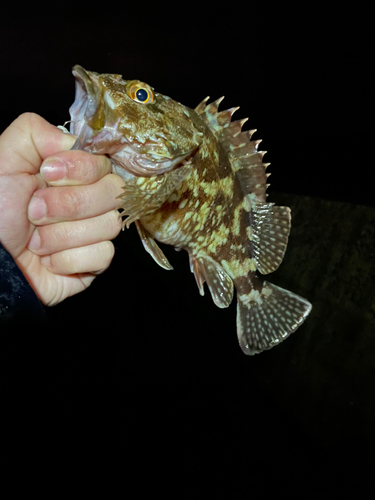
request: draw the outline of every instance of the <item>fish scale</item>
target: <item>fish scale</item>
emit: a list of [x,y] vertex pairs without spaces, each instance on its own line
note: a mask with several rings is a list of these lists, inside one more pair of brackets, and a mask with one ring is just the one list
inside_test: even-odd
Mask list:
[[193,110],[157,92],[146,83],[135,80],[123,80],[120,75],[100,74],[75,66],[72,71],[76,78],[76,99],[71,108],[71,132],[78,136],[74,149],[83,149],[95,154],[106,154],[111,158],[114,172],[123,177],[125,185],[121,196],[125,227],[134,222],[145,249],[159,265],[166,269],[173,269],[155,240],[188,251],[190,268],[195,277],[200,294],[204,295],[204,282],[208,287],[215,304],[221,308],[230,306],[236,288],[237,294],[237,331],[239,343],[245,354],[255,354],[271,348],[286,338],[299,327],[311,310],[311,303],[299,296],[258,278],[257,273],[268,274],[276,270],[284,257],[290,230],[290,209],[266,203],[267,173],[268,164],[263,163],[264,152],[257,150],[260,142],[251,140],[254,130],[241,131],[246,119],[232,121],[233,114],[238,108],[219,111],[218,107],[223,97],[207,105],[208,97]]

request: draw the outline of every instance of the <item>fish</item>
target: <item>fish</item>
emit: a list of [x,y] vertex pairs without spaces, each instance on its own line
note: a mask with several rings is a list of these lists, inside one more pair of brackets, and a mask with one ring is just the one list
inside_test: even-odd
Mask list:
[[194,275],[200,294],[204,295],[205,282],[217,307],[226,309],[231,303],[236,289],[237,297],[237,334],[240,347],[245,354],[252,355],[268,350],[285,339],[301,325],[311,311],[311,303],[296,294],[270,283],[259,276],[274,272],[282,262],[286,250],[291,224],[290,208],[267,202],[267,163],[263,163],[264,152],[258,149],[261,140],[251,140],[255,130],[241,130],[247,119],[232,120],[232,115],[239,108],[232,108],[222,111],[218,109],[223,97],[208,104],[209,96],[192,109],[158,92],[148,84],[137,80],[123,80],[122,75],[91,72],[77,65],[72,69],[75,80],[75,99],[70,109],[70,132],[78,137],[72,149],[108,156],[112,162],[113,172],[121,176],[125,183],[120,197],[124,229],[134,222],[144,248],[161,267],[168,270],[174,269],[156,241],[188,251],[191,271]]

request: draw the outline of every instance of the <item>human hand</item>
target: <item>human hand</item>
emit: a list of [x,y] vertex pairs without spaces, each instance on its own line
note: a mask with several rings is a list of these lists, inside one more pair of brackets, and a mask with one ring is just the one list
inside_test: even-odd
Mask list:
[[[116,237],[123,225],[116,209],[122,202],[115,198],[121,193],[124,182],[119,176],[112,174],[111,163],[107,157],[80,151],[69,151],[75,141],[74,137],[64,133],[36,114],[26,113],[16,119],[0,136],[0,241],[12,256],[42,302],[46,305],[55,305],[68,297],[84,290],[90,285],[96,276],[108,268],[114,254],[114,246],[110,240]],[[55,165],[62,174],[61,181],[53,176],[51,165]]]

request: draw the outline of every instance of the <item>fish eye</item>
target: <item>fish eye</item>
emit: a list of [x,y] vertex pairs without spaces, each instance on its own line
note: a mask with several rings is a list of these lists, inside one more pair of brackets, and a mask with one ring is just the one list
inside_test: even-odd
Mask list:
[[136,92],[136,96],[139,101],[144,102],[148,100],[149,96],[148,92],[144,89],[140,89]]
[[144,104],[149,104],[153,102],[154,98],[153,92],[150,87],[146,84],[139,82],[135,84],[131,85],[130,89],[128,90],[128,94],[130,98],[137,102]]

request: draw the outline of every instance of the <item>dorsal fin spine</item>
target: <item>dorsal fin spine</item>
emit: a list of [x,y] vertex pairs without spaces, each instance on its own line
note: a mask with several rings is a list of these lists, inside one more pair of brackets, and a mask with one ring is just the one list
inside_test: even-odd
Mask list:
[[262,161],[266,151],[258,151],[259,144],[263,141],[260,139],[254,141],[250,140],[257,129],[242,131],[242,128],[248,119],[244,118],[239,120],[233,121],[231,119],[233,115],[239,108],[235,107],[218,112],[218,107],[224,98],[222,97],[207,105],[208,97],[200,103],[195,110],[210,128],[227,153],[233,171],[237,176],[240,182],[244,196],[251,195],[255,195],[258,202],[266,202],[266,190],[268,186],[266,182],[269,175],[266,175],[265,171],[269,163],[264,165]]

